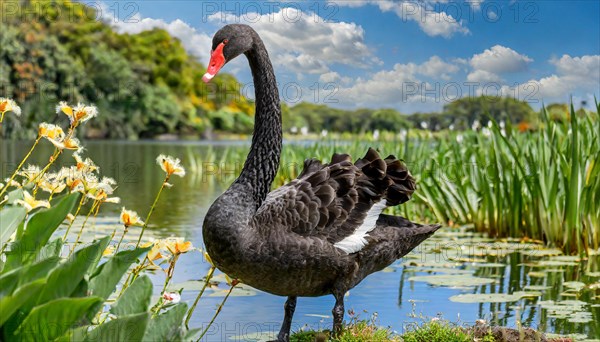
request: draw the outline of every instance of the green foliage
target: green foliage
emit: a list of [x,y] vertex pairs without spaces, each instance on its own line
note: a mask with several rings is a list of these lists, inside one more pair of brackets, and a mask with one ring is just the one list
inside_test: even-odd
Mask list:
[[[13,232],[14,240],[8,247],[6,265],[0,273],[0,339],[25,341],[52,340],[68,341],[73,340],[139,341],[146,340],[178,340],[185,334],[181,325],[188,306],[184,304],[179,304],[151,319],[150,305],[153,285],[147,276],[138,277],[111,307],[112,319],[97,319],[106,314],[103,304],[115,289],[116,285],[132,264],[150,248],[141,248],[123,251],[107,259],[99,266],[104,251],[111,238],[107,236],[78,250],[68,258],[60,258],[62,239],[47,241],[79,200],[79,194],[72,194],[53,201],[53,207],[30,213],[21,233]],[[27,218],[10,205],[0,206],[0,217],[12,218],[2,228],[22,225]]]
[[432,322],[426,323],[407,332],[402,335],[402,341],[407,342],[469,342],[473,341],[472,336],[461,328],[453,325],[451,323],[444,321],[434,321]]
[[[223,74],[215,79],[213,89],[199,82],[206,68],[184,50],[182,43],[163,29],[155,29],[137,34],[119,34],[107,24],[99,20],[94,8],[81,3],[68,1],[50,3],[43,1],[21,2],[19,11],[7,11],[0,26],[0,93],[19,102],[27,116],[17,119],[9,118],[1,128],[0,135],[18,138],[30,138],[27,128],[32,128],[44,119],[59,101],[94,103],[104,113],[96,121],[80,128],[81,135],[96,138],[125,138],[152,137],[163,133],[193,134],[212,126],[207,114],[224,108],[235,108],[235,112],[243,116],[242,123],[251,117],[253,109],[245,98],[239,94],[240,85],[233,77]],[[248,132],[247,124],[239,132]]]

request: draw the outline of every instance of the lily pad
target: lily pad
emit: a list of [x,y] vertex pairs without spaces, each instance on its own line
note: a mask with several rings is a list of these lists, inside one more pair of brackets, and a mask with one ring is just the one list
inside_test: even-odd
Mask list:
[[536,249],[521,250],[520,253],[527,256],[538,257],[558,256],[563,254],[561,250],[557,249],[536,248]]
[[570,282],[565,282],[562,284],[566,287],[575,291],[579,291],[585,287],[586,285],[585,283],[577,281],[568,281]]
[[450,297],[450,301],[461,303],[493,303],[514,302],[519,300],[525,297],[536,297],[541,296],[541,292],[515,292],[512,294],[495,293],[481,294],[463,294],[457,295]]
[[530,277],[540,278],[544,278],[546,275],[546,273],[545,272],[541,272],[531,271],[533,272],[529,272],[528,275]]
[[506,264],[496,263],[476,263],[471,266],[485,268],[499,268],[508,266]]
[[[239,286],[234,288],[230,295],[232,297],[244,297],[253,296],[257,295],[257,291],[251,288],[239,287]],[[225,289],[221,290],[217,290],[207,296],[211,297],[225,297],[229,291],[229,289]]]
[[438,286],[462,287],[475,286],[479,286],[494,283],[496,280],[489,278],[483,278],[466,275],[447,274],[443,275],[417,276],[410,277],[408,281],[419,281],[426,282],[431,285]]

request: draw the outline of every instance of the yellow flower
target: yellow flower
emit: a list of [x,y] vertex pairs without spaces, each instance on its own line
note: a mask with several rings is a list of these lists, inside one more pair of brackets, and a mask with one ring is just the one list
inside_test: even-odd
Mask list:
[[156,159],[157,163],[168,176],[175,175],[182,177],[185,176],[185,170],[180,164],[180,160],[170,156],[166,156],[161,154]]
[[50,207],[50,203],[47,201],[41,200],[37,200],[26,191],[23,191],[24,197],[24,199],[15,201],[17,203],[22,205],[22,206],[26,208],[27,212],[29,212],[34,209],[41,207],[51,208]]
[[38,178],[41,171],[39,167],[35,165],[28,165],[27,167],[18,172],[19,175],[25,177],[26,181],[23,182],[23,185],[25,185],[32,182]]
[[80,142],[77,138],[71,137],[72,138],[64,139],[48,139],[50,142],[58,148],[62,150],[63,149],[76,150],[80,151],[82,148]]
[[172,254],[177,255],[185,253],[193,249],[192,243],[189,241],[185,242],[183,238],[169,238],[164,241],[165,246]]
[[97,108],[94,106],[87,106],[83,104],[79,103],[78,104],[73,110],[73,116],[75,121],[77,122],[81,122],[82,123],[96,116],[97,116]]
[[47,192],[51,194],[58,193],[62,192],[66,187],[66,183],[62,181],[62,177],[61,177],[60,173],[48,173],[43,175],[41,181],[37,184],[42,190]]
[[76,169],[85,172],[92,172],[98,170],[98,168],[95,164],[90,158],[86,158],[84,161],[78,152],[72,155],[76,161]]
[[10,111],[14,113],[17,117],[21,115],[21,108],[11,99],[0,97],[0,122],[2,122],[5,113]]
[[144,223],[135,211],[127,210],[123,206],[122,211],[120,217],[121,221],[124,225],[125,227],[136,226],[142,226]]
[[87,191],[87,197],[91,198],[95,200],[103,202],[116,203],[120,203],[120,198],[116,197],[109,198],[108,196],[113,194],[114,190],[113,185],[117,183],[115,180],[109,177],[105,177],[99,182],[97,182],[97,178],[92,177],[93,181],[86,184],[88,186],[84,189]]
[[152,249],[149,251],[147,256],[149,260],[153,262],[154,261],[166,257],[161,254],[161,250],[163,247],[163,241],[161,240],[157,240],[159,241],[154,242]]
[[74,108],[70,106],[64,100],[56,106],[56,110],[57,114],[61,113],[61,112],[68,116],[72,126],[76,126],[80,123],[86,122],[88,120],[96,116],[97,116],[97,108],[94,106],[89,106],[79,103]]
[[70,118],[73,117],[73,110],[65,101],[61,101],[56,107],[56,113],[59,114],[62,112]]
[[45,123],[41,123],[39,126],[38,131],[39,136],[46,138],[50,140],[55,140],[59,141],[63,140],[65,134],[62,128],[56,125],[52,124]]

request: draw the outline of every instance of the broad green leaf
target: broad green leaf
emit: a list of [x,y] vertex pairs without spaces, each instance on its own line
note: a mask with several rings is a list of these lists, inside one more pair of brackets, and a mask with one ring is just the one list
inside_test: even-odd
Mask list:
[[8,198],[6,203],[9,204],[15,204],[15,201],[18,200],[23,200],[24,196],[23,194],[23,190],[20,188],[8,192]]
[[47,284],[38,300],[38,304],[62,297],[69,297],[87,273],[93,267],[108,244],[111,236],[107,236],[102,239],[94,243],[89,246],[79,250],[75,253],[65,262],[52,271],[48,277]]
[[0,327],[26,302],[31,298],[39,294],[43,287],[45,283],[45,279],[39,279],[35,281],[27,284],[18,288],[13,295],[0,298]]
[[27,212],[25,208],[20,206],[13,207],[5,207],[0,210],[0,242],[2,246],[7,242],[10,237],[15,231],[21,222],[26,218]]
[[125,290],[123,294],[111,307],[110,312],[118,316],[123,316],[141,313],[147,311],[150,304],[153,288],[152,283],[148,276],[144,275],[139,277]]
[[53,340],[63,335],[71,326],[84,317],[92,307],[104,301],[97,297],[87,297],[85,298],[63,298],[54,300],[39,306],[34,307],[21,324],[15,334],[15,340],[24,341],[46,341]]
[[187,311],[187,304],[183,303],[178,303],[169,310],[153,318],[148,326],[144,339],[146,341],[169,341],[181,339],[183,332],[181,327],[183,319]]
[[46,244],[53,233],[71,211],[74,207],[78,200],[80,195],[78,192],[67,196],[63,199],[55,206],[48,209],[37,212],[29,219],[25,226],[25,230],[22,237],[16,241],[11,246],[11,251],[7,253],[6,269],[13,269],[27,263],[31,262],[43,246]]
[[37,263],[17,268],[0,276],[0,296],[11,294],[17,287],[23,284],[31,282],[40,278],[45,278],[49,273],[59,262],[59,258],[55,257],[40,261]]
[[139,256],[151,249],[151,247],[139,248],[132,250],[123,251],[118,253],[103,264],[98,267],[92,276],[89,283],[89,289],[92,295],[107,299],[114,290],[116,286],[131,264],[136,261]]
[[63,245],[63,242],[61,238],[57,238],[43,246],[41,250],[38,253],[35,258],[35,260],[42,260],[54,257],[60,257]]
[[[131,342],[142,341],[149,322],[150,314],[149,312],[144,312],[139,314],[119,317],[101,325],[97,328],[86,333],[84,341],[90,341]],[[163,342],[168,340],[159,340]]]

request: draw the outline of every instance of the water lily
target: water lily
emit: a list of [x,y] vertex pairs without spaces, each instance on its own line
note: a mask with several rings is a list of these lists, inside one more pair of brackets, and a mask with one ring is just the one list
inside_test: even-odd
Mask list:
[[156,159],[157,163],[162,169],[162,170],[166,172],[167,176],[176,175],[181,177],[185,176],[185,170],[180,164],[180,160],[172,157],[161,154]]
[[136,226],[140,226],[144,224],[144,223],[139,216],[135,211],[128,210],[123,207],[122,210],[120,217],[121,221],[124,225],[125,227]]
[[1,98],[0,96],[0,122],[2,122],[4,117],[4,114],[9,111],[14,113],[17,117],[21,115],[21,108],[11,99],[5,98]]
[[41,207],[43,207],[50,208],[50,204],[48,201],[42,200],[37,200],[31,195],[30,195],[28,191],[23,191],[24,199],[22,200],[17,200],[14,202],[21,205],[29,212],[34,209]]
[[175,292],[167,292],[163,293],[162,297],[166,303],[173,304],[179,303],[181,299],[181,295],[179,293]]

